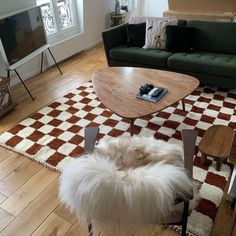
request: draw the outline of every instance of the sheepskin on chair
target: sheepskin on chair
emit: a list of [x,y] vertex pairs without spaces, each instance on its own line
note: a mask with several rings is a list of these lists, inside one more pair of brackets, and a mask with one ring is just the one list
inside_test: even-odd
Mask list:
[[181,220],[182,210],[175,203],[175,199],[178,197],[185,199],[192,195],[193,185],[192,181],[187,175],[183,166],[183,152],[182,147],[152,138],[133,136],[123,136],[116,138],[105,138],[101,140],[95,148],[93,154],[88,154],[76,159],[65,167],[61,175],[60,196],[61,201],[72,211],[85,219],[89,218],[93,222],[99,223],[103,227],[109,226],[110,227],[119,225],[120,228],[134,227],[138,225],[169,222],[171,215],[179,215]]

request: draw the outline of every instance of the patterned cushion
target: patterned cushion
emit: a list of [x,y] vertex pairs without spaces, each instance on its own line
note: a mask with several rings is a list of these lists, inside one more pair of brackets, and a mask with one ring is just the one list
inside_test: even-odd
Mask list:
[[152,19],[147,18],[146,23],[146,36],[144,48],[150,48],[165,49],[166,45],[166,26],[169,25],[177,25],[178,21],[177,19],[169,19],[161,21],[160,20]]

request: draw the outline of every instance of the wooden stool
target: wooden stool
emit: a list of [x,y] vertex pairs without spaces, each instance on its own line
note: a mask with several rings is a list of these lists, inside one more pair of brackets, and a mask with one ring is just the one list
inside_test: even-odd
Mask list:
[[235,134],[234,130],[230,127],[221,125],[213,125],[212,127],[208,128],[204,135],[199,144],[199,150],[200,150],[202,154],[201,159],[202,164],[206,163],[207,156],[209,156],[213,157],[216,161],[216,170],[220,171],[221,169],[222,164],[223,160],[229,158],[230,156]]

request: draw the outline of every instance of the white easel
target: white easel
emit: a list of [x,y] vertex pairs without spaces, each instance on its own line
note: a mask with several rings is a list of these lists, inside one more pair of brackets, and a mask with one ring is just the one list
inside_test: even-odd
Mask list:
[[43,65],[44,53],[47,49],[48,50],[53,60],[59,71],[62,76],[63,74],[51,51],[49,47],[49,45],[45,45],[42,47],[33,52],[22,59],[20,60],[16,63],[12,65],[9,65],[6,55],[5,55],[3,47],[1,41],[0,43],[0,51],[2,52],[2,56],[4,61],[6,65],[7,75],[8,78],[10,78],[10,72],[13,71],[14,71],[29,94],[33,101],[35,100],[34,98],[27,87],[16,69],[29,61],[40,54],[41,54],[41,66],[40,73],[44,72],[43,71]]
[[[45,37],[46,43],[46,44],[36,50],[25,57],[21,59],[12,65],[9,64],[3,45],[1,39],[0,40],[0,53],[5,64],[7,72],[7,77],[10,78],[10,75],[11,71],[14,71],[29,94],[33,101],[35,100],[34,98],[25,84],[16,69],[24,64],[28,62],[40,54],[41,54],[41,74],[43,70],[43,65],[44,53],[47,49],[48,50],[51,56],[61,75],[63,75],[63,74],[52,53],[48,44],[47,45],[47,40]],[[9,14],[5,15],[0,17],[0,19],[3,19],[9,16],[15,15],[22,12],[29,10],[33,7],[29,8],[22,10]],[[46,34],[45,32],[45,36],[46,38]]]

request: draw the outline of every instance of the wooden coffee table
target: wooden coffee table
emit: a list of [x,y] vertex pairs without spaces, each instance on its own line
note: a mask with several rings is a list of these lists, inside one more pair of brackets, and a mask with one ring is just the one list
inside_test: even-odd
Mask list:
[[[183,74],[165,71],[142,68],[122,67],[111,67],[95,72],[93,75],[92,79],[95,91],[101,102],[110,110],[121,117],[130,119],[130,133],[133,134],[134,130],[134,120],[137,118],[143,117],[157,112],[164,109],[177,102],[184,99],[188,95],[194,91],[199,86],[199,82],[196,78],[189,76]],[[147,83],[155,85],[153,86],[168,88],[168,93],[164,95],[159,102],[155,103],[136,98],[136,95],[141,85]],[[184,101],[183,103],[183,107],[185,110]]]

